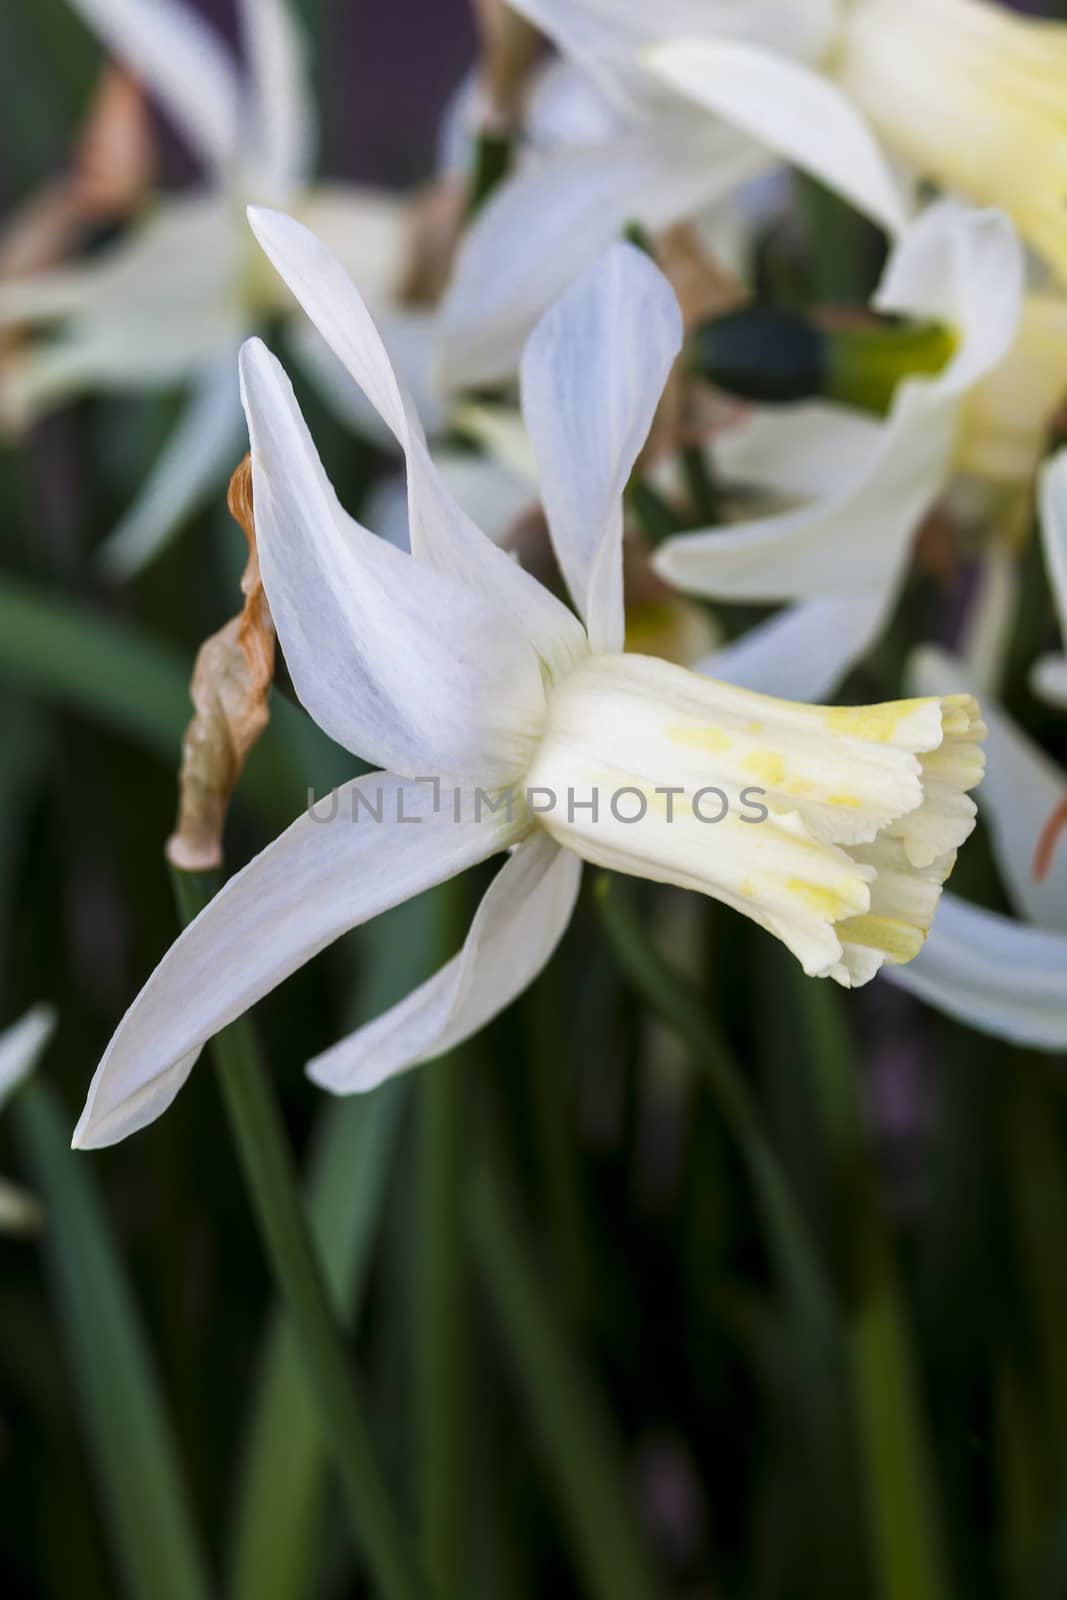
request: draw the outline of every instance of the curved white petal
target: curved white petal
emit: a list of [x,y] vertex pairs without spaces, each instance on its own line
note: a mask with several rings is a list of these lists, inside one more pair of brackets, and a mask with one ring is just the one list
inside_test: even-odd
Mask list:
[[306,228],[282,214],[252,207],[248,216],[260,244],[284,281],[395,436],[407,460],[412,551],[418,562],[464,584],[532,643],[546,661],[564,668],[585,653],[584,631],[569,610],[486,538],[449,496],[430,457],[421,424],[390,363],[382,340],[361,296],[339,264]]
[[1026,925],[970,904],[945,891],[923,950],[911,964],[883,968],[883,978],[979,1031],[1034,1048],[1059,1051],[1067,1048],[1067,936]]
[[736,483],[756,486],[794,500],[805,501],[833,494],[841,485],[842,463],[872,461],[883,437],[884,424],[871,416],[825,402],[809,402],[786,406],[756,406],[742,416],[738,424],[724,429],[715,439],[715,462],[723,477]]
[[[345,932],[510,845],[517,831],[502,812],[475,817],[469,800],[458,823],[448,796],[436,813],[431,785],[406,783],[385,772],[360,778],[336,791],[336,811],[325,801],[303,816],[231,880],[171,947],[121,1022],[94,1077],[73,1143],[87,1149],[115,1143],[159,1115],[176,1095],[206,1041]],[[355,795],[365,802],[352,812]]]
[[718,39],[744,39],[801,59],[814,60],[821,56],[830,41],[837,18],[837,0],[723,0],[611,0],[512,0],[513,6],[555,42],[562,52],[595,76],[615,101],[632,110],[652,106],[663,99],[654,80],[643,70],[638,58],[643,49],[657,41],[680,35],[713,42]]
[[1022,246],[1011,220],[1000,211],[975,209],[952,200],[943,200],[926,208],[912,223],[891,256],[873,302],[876,310],[940,321],[958,330],[956,353],[937,377],[926,381],[932,396],[956,399],[997,367],[1010,351],[1019,329],[1025,286],[1025,260]]
[[315,125],[306,58],[307,45],[287,0],[241,0],[241,15],[252,80],[252,95],[245,132],[245,161],[248,178],[265,197],[280,199],[307,175],[314,157]]
[[649,47],[641,56],[651,71],[689,100],[732,123],[792,164],[811,173],[894,236],[902,231],[907,220],[904,202],[894,175],[872,131],[846,96],[821,74],[778,53],[773,41],[765,50],[747,44],[696,38],[677,38]]
[[622,495],[649,430],[683,337],[681,311],[671,285],[647,255],[626,243],[612,245],[544,316],[527,342],[521,369],[522,412],[537,460],[542,497],[556,554],[595,651],[621,651],[625,632],[622,574]]
[[877,297],[879,308],[947,320],[959,331],[956,353],[936,378],[911,378],[898,387],[889,417],[864,450],[862,435],[856,435],[854,452],[843,460],[837,489],[803,509],[727,528],[676,537],[657,549],[654,566],[666,580],[706,596],[752,600],[781,600],[884,590],[897,584],[915,530],[947,482],[952,468],[961,395],[1002,359],[1013,338],[1022,298],[1022,257],[1013,228],[998,212],[974,212],[947,201],[933,207],[908,228],[889,264]]
[[175,0],[69,0],[74,10],[96,31],[110,50],[148,84],[198,154],[217,168],[232,167],[238,154],[241,131],[241,89],[233,59],[219,36],[194,7]]
[[417,561],[367,531],[344,512],[323,469],[283,369],[262,343],[253,339],[241,350],[241,385],[252,448],[253,486],[260,567],[272,614],[298,694],[319,725],[346,748],[407,775],[428,773],[504,784],[521,769],[538,734],[544,703],[540,664],[528,641],[477,591]]
[[[435,344],[435,321],[433,313],[425,310],[381,308],[376,315],[381,336],[395,370],[431,439],[445,431],[448,411],[432,379]],[[306,375],[339,421],[386,450],[395,453],[396,439],[366,395],[353,382],[348,371],[315,326],[302,318],[293,319],[287,331],[288,343]]]
[[[467,453],[440,451],[434,454],[437,467],[449,491],[463,508],[494,542],[499,543],[514,526],[519,517],[535,504],[536,492],[527,480],[500,461]],[[379,535],[404,550],[410,549],[406,484],[401,476],[393,475],[379,482],[367,495],[366,519]]]
[[882,594],[820,598],[786,609],[696,664],[694,671],[735,685],[780,698],[818,704],[829,701],[852,667],[871,649],[887,622],[896,596],[889,590]]
[[439,336],[442,381],[451,389],[473,388],[513,376],[524,344],[538,318],[582,271],[633,221],[654,232],[693,216],[730,194],[765,165],[766,157],[748,141],[722,125],[694,126],[691,118],[668,117],[647,131],[627,133],[607,145],[564,148],[547,155],[532,155],[495,192],[473,222],[458,252],[451,282],[441,306]]
[[407,998],[308,1064],[308,1076],[322,1088],[341,1094],[369,1091],[396,1073],[444,1054],[477,1032],[528,987],[550,959],[571,918],[580,884],[581,862],[573,853],[561,849],[540,829],[523,841],[498,873],[480,904],[461,952]]
[[139,495],[97,553],[102,567],[114,578],[128,578],[146,567],[235,465],[243,452],[244,429],[235,348],[197,384],[179,421],[156,460]]
[[[1033,872],[1035,854],[1046,824],[1067,796],[1067,775],[1027,737],[1006,712],[995,703],[983,697],[982,712],[988,729],[986,775],[977,795],[980,813],[990,826],[995,853],[1012,901],[1029,920],[1044,928],[1067,931],[1067,849],[1055,850],[1048,874],[1038,883]],[[977,689],[972,676],[964,662],[930,646],[915,653],[908,674],[922,694]]]
[[51,1007],[39,1003],[25,1013],[21,1019],[0,1034],[0,1107],[2,1107],[35,1067],[55,1027],[56,1017]]

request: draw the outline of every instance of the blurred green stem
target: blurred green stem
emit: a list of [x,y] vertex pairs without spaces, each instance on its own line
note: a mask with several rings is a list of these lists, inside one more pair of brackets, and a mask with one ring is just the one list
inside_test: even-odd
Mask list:
[[[247,1017],[220,1032],[213,1041],[223,1096],[250,1197],[276,1281],[288,1307],[319,1407],[320,1421],[337,1466],[357,1548],[364,1549],[380,1593],[391,1600],[411,1600],[423,1592],[378,1466],[356,1377],[348,1361],[303,1212],[281,1115]],[[188,923],[206,906],[219,886],[216,874],[175,871],[172,876],[182,921]]]
[[[434,1594],[445,1600],[464,1592],[465,1521],[468,1504],[465,1467],[465,1389],[464,1268],[461,1233],[460,1175],[463,1125],[462,1057],[453,1051],[422,1069],[419,1091],[420,1172],[419,1279],[417,1338],[419,1493],[423,1563]],[[457,879],[438,890],[443,960],[452,959],[457,941],[466,935],[464,884]]]
[[595,895],[601,918],[617,958],[630,983],[670,1028],[685,1042],[716,1099],[719,1110],[736,1141],[763,1214],[768,1244],[784,1287],[800,1320],[815,1340],[831,1347],[837,1335],[837,1312],[822,1267],[787,1180],[760,1123],[759,1115],[740,1067],[696,987],[664,959],[650,939],[633,902],[629,887],[605,873],[597,879]]
[[571,1530],[578,1570],[590,1595],[600,1600],[653,1600],[662,1592],[638,1529],[636,1513],[627,1490],[625,1466],[606,1407],[576,1357],[532,1265],[512,1199],[491,1154],[479,1166],[470,1191],[470,1219],[484,1285],[490,1297],[528,1405],[528,1411],[559,1494],[563,1515]]
[[934,1479],[905,1315],[898,1289],[890,1242],[868,1160],[858,1096],[856,1061],[831,984],[806,978],[797,971],[792,981],[806,1026],[816,1099],[837,1194],[836,1212],[847,1231],[849,1254],[847,1333],[858,1441],[877,1563],[878,1589],[885,1600],[939,1600],[948,1593],[945,1561],[934,1495]]

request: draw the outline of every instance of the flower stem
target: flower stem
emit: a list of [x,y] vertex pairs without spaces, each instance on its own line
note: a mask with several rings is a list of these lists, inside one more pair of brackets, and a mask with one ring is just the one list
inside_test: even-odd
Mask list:
[[948,1592],[929,1448],[923,1422],[909,1334],[896,1277],[891,1247],[867,1158],[856,1085],[856,1064],[835,997],[827,985],[797,976],[801,1011],[808,1028],[808,1051],[829,1160],[841,1183],[840,1213],[849,1219],[852,1269],[848,1295],[847,1334],[857,1436],[877,1565],[878,1591],[886,1600],[938,1600]]
[[483,1281],[506,1344],[571,1535],[583,1591],[599,1600],[653,1600],[662,1592],[645,1547],[627,1489],[625,1465],[608,1409],[568,1340],[552,1300],[539,1282],[513,1200],[491,1148],[472,1179],[469,1218]]
[[[423,1562],[433,1593],[445,1599],[463,1593],[468,1500],[465,1467],[465,1290],[461,1206],[461,1164],[463,1121],[463,1059],[454,1051],[423,1069],[419,1086],[420,1199],[417,1359],[420,1478],[419,1500]],[[462,880],[455,880],[438,891],[443,958],[451,958],[465,907]]]
[[[408,1543],[398,1521],[377,1464],[358,1383],[346,1355],[302,1209],[281,1114],[248,1020],[244,1017],[221,1032],[213,1042],[224,1102],[262,1240],[289,1313],[319,1408],[320,1423],[337,1467],[354,1535],[374,1574],[380,1594],[390,1600],[412,1600],[424,1592],[410,1559]],[[179,912],[187,924],[208,902],[219,885],[215,873],[172,872]]]
[[784,1288],[800,1321],[815,1341],[830,1349],[838,1337],[837,1309],[816,1250],[775,1153],[766,1136],[740,1066],[695,987],[663,958],[649,937],[624,883],[604,873],[596,881],[595,897],[604,927],[621,967],[634,988],[686,1044],[717,1100],[720,1112],[736,1140],[764,1218],[769,1247]]

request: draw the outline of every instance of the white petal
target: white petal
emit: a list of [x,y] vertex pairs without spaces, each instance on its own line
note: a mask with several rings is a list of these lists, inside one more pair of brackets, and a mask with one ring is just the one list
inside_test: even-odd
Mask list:
[[967,662],[970,678],[983,698],[996,692],[1017,620],[1021,578],[1019,557],[1006,541],[991,542],[981,556],[974,593],[960,642],[960,655]]
[[1067,1049],[1067,936],[1032,927],[969,904],[946,891],[922,953],[909,965],[884,968],[884,976],[892,983],[978,1030],[1031,1047],[1059,1051]]
[[539,661],[525,638],[488,605],[482,594],[424,565],[368,532],[343,511],[323,469],[283,369],[261,342],[253,339],[241,351],[242,394],[251,438],[257,540],[264,586],[297,693],[315,720],[344,747],[407,775],[427,773],[502,783],[521,770],[538,733],[544,698]]
[[647,131],[625,135],[605,146],[571,148],[532,157],[501,185],[475,219],[461,245],[440,313],[441,379],[454,391],[508,379],[516,370],[525,340],[536,322],[568,285],[633,221],[654,232],[694,215],[734,191],[765,164],[764,155],[730,128],[669,117]]
[[715,441],[715,461],[723,477],[742,485],[751,485],[796,500],[808,500],[834,493],[840,486],[843,462],[873,461],[882,437],[884,424],[870,416],[822,401],[775,407],[753,407],[736,425],[725,428]]
[[221,168],[231,167],[237,155],[241,129],[240,86],[232,57],[219,36],[193,6],[173,0],[69,0],[73,8],[98,33],[110,50],[148,84],[193,147],[210,163]]
[[1060,451],[1042,470],[1040,481],[1040,505],[1043,551],[1063,640],[1067,646],[1067,448]]
[[622,578],[622,495],[649,430],[684,334],[677,298],[666,278],[643,252],[619,242],[601,256],[541,320],[525,348],[521,371],[522,410],[538,464],[542,497],[556,554],[595,651],[620,651],[624,637]]
[[1060,709],[1067,709],[1067,658],[1059,656],[1046,656],[1037,661],[1034,665],[1031,676],[1031,687],[1033,692],[1050,704]]
[[997,210],[977,210],[948,199],[929,206],[910,226],[890,260],[873,302],[877,310],[944,322],[958,331],[958,349],[941,374],[926,383],[935,395],[956,399],[997,367],[1008,354],[1019,330],[1025,284],[1025,260],[1020,240],[1009,218]]
[[197,384],[179,421],[161,451],[139,495],[97,554],[102,566],[113,578],[128,578],[146,567],[238,462],[243,451],[244,428],[237,369],[237,349],[233,350]]
[[308,1064],[307,1073],[318,1086],[342,1094],[370,1091],[395,1073],[443,1054],[476,1033],[529,986],[550,959],[572,916],[580,882],[582,862],[539,830],[522,842],[498,873],[481,902],[462,951],[399,1004]]
[[560,50],[595,76],[614,99],[632,110],[657,104],[656,88],[638,63],[639,52],[656,41],[679,35],[712,42],[720,38],[749,40],[802,59],[818,59],[829,44],[837,18],[836,0],[719,0],[659,0],[652,6],[645,0],[512,0],[515,7],[556,43]]
[[397,301],[404,276],[409,267],[414,243],[413,201],[407,194],[352,184],[325,182],[313,185],[296,199],[298,218],[337,259],[356,284],[367,303],[380,308],[383,302]]
[[[468,803],[458,824],[447,795],[435,814],[433,788],[376,772],[336,790],[337,808],[331,816],[327,800],[305,815],[231,880],[173,945],[123,1019],[95,1075],[73,1142],[88,1149],[114,1143],[156,1118],[174,1098],[205,1042],[343,933],[504,848],[516,835],[502,811],[475,819]],[[351,811],[355,795],[362,795],[373,810]]]
[[529,639],[547,662],[564,668],[585,652],[585,637],[573,614],[486,538],[449,496],[430,458],[421,424],[391,365],[380,336],[362,298],[337,262],[306,228],[279,213],[252,208],[248,217],[263,249],[300,304],[396,437],[407,460],[412,551],[419,562],[449,575],[471,589]]
[[249,179],[274,199],[283,199],[289,189],[305,177],[313,160],[315,135],[314,113],[308,80],[307,47],[287,0],[240,0],[243,31],[251,70],[253,90],[250,125],[244,129]]
[[808,171],[893,235],[902,231],[907,217],[899,187],[874,135],[846,96],[821,74],[776,53],[773,45],[765,50],[745,44],[681,38],[655,45],[643,52],[643,61],[665,82],[703,108],[731,122],[794,165]]
[[882,594],[820,598],[789,608],[748,631],[722,649],[695,664],[694,671],[738,686],[780,698],[813,703],[829,702],[852,667],[868,653],[886,625],[894,604],[895,595],[890,590]]
[[[988,728],[986,776],[977,795],[980,813],[990,826],[995,853],[1012,901],[1029,920],[1044,928],[1067,931],[1067,850],[1060,848],[1054,853],[1050,870],[1040,883],[1033,876],[1034,858],[1044,827],[1067,795],[1067,775],[1027,737],[1004,710],[986,697],[983,701],[983,715]],[[922,694],[972,689],[974,683],[965,664],[935,648],[924,648],[914,655],[908,674]]]
[[[294,320],[287,331],[288,343],[304,372],[338,420],[391,453],[395,452],[396,438],[361,389],[356,387],[348,371],[315,326],[301,318]],[[432,380],[436,322],[431,311],[383,308],[376,313],[380,331],[394,368],[431,439],[444,432],[447,425],[446,407]]]
[[[527,481],[501,462],[467,453],[437,451],[434,459],[444,482],[456,501],[489,537],[498,543],[512,530],[519,517],[534,505],[536,494]],[[366,514],[368,522],[378,534],[405,551],[410,548],[406,483],[401,476],[395,475],[382,480],[372,488],[367,497]]]
[[51,1008],[45,1005],[36,1005],[16,1023],[0,1034],[0,1108],[6,1102],[34,1068],[55,1027],[56,1017]]
[[933,207],[908,228],[889,264],[876,301],[881,309],[946,320],[958,330],[958,349],[944,370],[934,378],[912,378],[898,386],[889,418],[864,451],[862,435],[856,435],[854,452],[843,460],[838,487],[828,496],[800,510],[727,528],[673,538],[658,549],[653,562],[662,576],[682,588],[713,597],[753,600],[783,600],[839,593],[883,592],[899,583],[914,533],[951,476],[961,395],[1002,359],[1014,336],[1022,295],[1022,264],[1018,242],[1009,223],[996,212],[973,212],[947,202]]

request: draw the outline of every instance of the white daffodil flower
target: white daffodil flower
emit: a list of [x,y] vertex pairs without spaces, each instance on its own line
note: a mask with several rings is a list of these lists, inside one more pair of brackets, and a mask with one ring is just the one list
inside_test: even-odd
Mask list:
[[1067,279],[1067,210],[1060,152],[1067,123],[1061,87],[1067,67],[1067,25],[1021,17],[988,0],[664,0],[652,7],[638,0],[513,0],[515,8],[552,37],[567,54],[583,63],[622,104],[645,109],[657,99],[641,73],[748,134],[798,167],[805,168],[875,217],[888,198],[872,187],[865,149],[844,137],[854,105],[893,153],[917,175],[982,205],[995,205],[1012,215],[1025,239]]
[[[209,183],[190,192],[161,196],[129,235],[94,259],[0,282],[0,327],[29,333],[5,363],[0,386],[0,415],[9,425],[24,426],[74,394],[90,391],[121,392],[189,385],[187,404],[142,490],[102,551],[111,572],[125,576],[142,566],[231,470],[244,437],[236,364],[240,341],[269,315],[292,305],[248,234],[244,207],[252,198],[288,206],[325,237],[374,301],[392,296],[404,267],[410,221],[401,198],[346,185],[309,183],[315,132],[302,38],[284,0],[240,0],[249,68],[242,74],[224,42],[198,13],[178,0],[69,0],[73,9],[152,91],[206,167]],[[312,348],[306,365],[330,398],[336,388],[328,363]]]
[[1013,227],[999,212],[976,212],[948,200],[931,207],[907,227],[893,253],[874,302],[876,310],[941,321],[956,332],[955,352],[937,377],[913,377],[900,384],[884,423],[823,405],[757,411],[749,424],[719,440],[719,470],[739,481],[761,484],[801,503],[800,508],[752,522],[676,536],[659,547],[653,562],[662,578],[685,591],[720,600],[799,603],[705,665],[707,670],[763,690],[815,699],[831,695],[850,667],[874,645],[897,601],[915,531],[950,481],[956,459],[963,406],[977,385],[1001,362],[1015,335],[1023,292],[1023,258]]
[[[39,1005],[32,1008],[16,1023],[0,1034],[0,1111],[34,1069],[55,1027],[55,1015],[47,1006]],[[0,1233],[22,1233],[35,1227],[40,1219],[40,1212],[32,1196],[13,1183],[0,1179]]]
[[[1044,554],[1062,638],[1067,653],[1067,450],[1062,450],[1043,469],[1040,485],[1041,524]],[[1033,692],[1060,709],[1067,710],[1067,654],[1045,656],[1035,664],[1032,681]]]
[[310,1064],[313,1080],[336,1093],[363,1090],[466,1039],[527,986],[551,955],[573,911],[583,861],[701,891],[734,907],[783,940],[810,973],[850,986],[918,953],[958,847],[972,830],[983,730],[975,700],[951,695],[864,708],[811,708],[713,683],[669,662],[623,653],[622,494],[681,342],[681,313],[668,282],[640,250],[618,243],[599,259],[537,326],[522,359],[522,401],[557,555],[582,621],[480,532],[449,497],[366,307],[336,259],[297,221],[258,210],[252,225],[273,265],[395,434],[407,459],[411,554],[375,537],[344,513],[325,475],[282,367],[258,340],[242,350],[242,385],[251,438],[258,547],[264,586],[293,681],[306,708],[337,741],[386,768],[343,787],[324,816],[306,815],[230,882],[170,950],[120,1025],[93,1082],[74,1142],[107,1145],[157,1117],[178,1091],[205,1041],[342,932],[499,851],[511,853],[480,904],[463,951],[399,1005]]
[[[1067,851],[1054,836],[1043,851],[1049,825],[1067,807],[1067,777],[1000,707],[984,703],[988,726],[987,775],[980,793],[980,806],[1004,885],[1018,919],[991,912],[946,893],[933,931],[916,963],[907,968],[886,969],[886,977],[950,1014],[995,1036],[1051,1051],[1067,1049]],[[924,649],[915,660],[911,675],[914,687],[926,694],[971,681],[965,663],[934,649]]]

